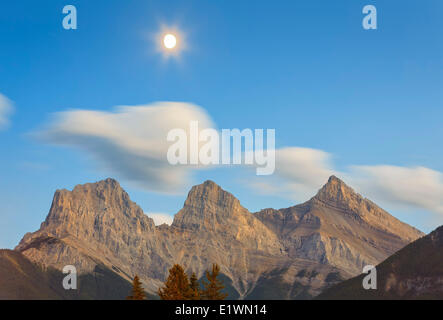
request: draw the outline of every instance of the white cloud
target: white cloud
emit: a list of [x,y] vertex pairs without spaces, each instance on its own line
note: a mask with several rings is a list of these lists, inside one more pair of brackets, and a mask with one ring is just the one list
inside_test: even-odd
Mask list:
[[402,207],[412,207],[429,210],[436,213],[443,214],[443,173],[424,167],[403,167],[395,166],[381,165],[379,166],[352,166],[350,172],[350,182],[357,186],[369,197],[386,201],[394,205]]
[[154,222],[156,226],[164,224],[171,225],[173,221],[173,216],[165,213],[148,213],[147,215],[154,220]]
[[385,165],[365,166],[348,166],[346,170],[340,172],[335,169],[331,161],[332,156],[324,151],[312,149],[294,147],[276,150],[276,175],[272,177],[262,177],[254,179],[250,184],[258,190],[262,189],[266,193],[273,193],[290,199],[299,201],[313,195],[327,180],[330,175],[334,174],[340,177],[359,192],[379,204],[388,204],[393,207],[403,209],[420,209],[443,215],[443,173],[424,167],[406,167]]
[[172,144],[166,140],[167,134],[171,129],[180,128],[189,133],[189,122],[198,121],[200,130],[213,126],[210,118],[204,110],[194,104],[171,102],[160,102],[154,104],[138,106],[117,106],[113,112],[103,111],[75,110],[57,113],[48,127],[35,134],[51,144],[76,147],[84,151],[98,161],[99,164],[109,170],[118,177],[131,181],[143,188],[148,190],[167,193],[182,192],[183,186],[187,183],[191,167],[170,165],[166,158],[168,147]]
[[332,174],[336,174],[332,167],[331,160],[332,156],[328,153],[323,151],[309,148],[293,147],[286,147],[288,148],[277,149],[275,153],[276,158],[275,175],[269,176],[257,177],[251,180],[249,184],[255,189],[265,194],[278,194],[286,198],[298,201],[302,201],[313,195],[328,179]]
[[[189,122],[198,121],[200,130],[214,127],[209,115],[201,108],[190,103],[162,102],[143,106],[121,106],[110,112],[106,111],[73,110],[55,114],[53,121],[43,130],[36,134],[49,143],[79,148],[96,159],[100,166],[106,168],[118,177],[134,182],[147,190],[170,193],[184,192],[189,183],[190,172],[197,167],[185,166],[173,166],[168,163],[166,157],[168,148],[172,144],[166,140],[167,133],[172,129],[179,128],[183,129],[189,134]],[[422,209],[443,215],[443,173],[423,167],[407,167],[383,165],[373,166],[349,166],[340,172],[334,167],[331,154],[321,150],[296,147],[276,149],[276,163],[275,174],[271,176],[248,176],[248,183],[256,189],[267,194],[273,194],[299,201],[304,200],[313,195],[327,180],[330,175],[334,174],[342,178],[351,186],[372,200],[383,205],[388,203],[396,207]],[[171,216],[158,214],[157,221],[171,221]]]
[[0,130],[7,128],[9,124],[9,117],[13,110],[12,103],[8,98],[0,93]]
[[319,150],[307,148],[293,147],[276,150],[276,173],[279,175],[289,179],[298,184],[309,187],[317,187],[323,183],[328,177],[334,173],[331,162],[331,156],[329,153]]

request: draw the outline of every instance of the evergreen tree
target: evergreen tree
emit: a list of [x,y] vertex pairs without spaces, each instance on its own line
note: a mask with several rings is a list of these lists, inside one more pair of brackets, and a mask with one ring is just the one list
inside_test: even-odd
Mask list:
[[205,280],[203,283],[204,289],[201,294],[204,300],[224,300],[227,296],[227,294],[222,292],[224,288],[222,281],[217,278],[220,272],[220,268],[217,264],[213,264],[212,268],[212,272],[206,271],[207,283]]
[[190,278],[190,284],[191,294],[192,292],[191,300],[201,300],[201,292],[197,277],[195,273],[193,272]]
[[193,295],[188,278],[183,268],[180,265],[176,264],[169,270],[169,275],[163,287],[158,290],[158,294],[162,300],[190,300]]
[[144,290],[138,276],[136,275],[133,280],[132,286],[133,285],[131,292],[131,295],[126,298],[128,300],[144,300],[146,297]]

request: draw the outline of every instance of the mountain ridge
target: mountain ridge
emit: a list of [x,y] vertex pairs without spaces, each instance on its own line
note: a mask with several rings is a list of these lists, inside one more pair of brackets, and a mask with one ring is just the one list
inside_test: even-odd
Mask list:
[[[370,205],[343,182],[332,176],[318,194],[333,204],[345,201],[353,215],[344,215],[338,208],[327,207],[315,197],[305,203],[284,209],[267,209],[252,213],[241,205],[236,197],[209,180],[191,189],[181,210],[177,212],[171,226],[157,226],[127,194],[116,180],[112,179],[77,186],[72,190],[57,190],[48,215],[38,231],[26,234],[15,249],[36,263],[61,269],[64,265],[71,264],[78,266],[79,273],[90,273],[99,263],[116,272],[127,281],[137,273],[148,291],[153,294],[165,279],[170,266],[175,263],[183,264],[188,272],[196,272],[200,278],[212,262],[219,263],[222,272],[231,282],[241,299],[257,296],[257,288],[270,287],[280,292],[276,295],[289,299],[312,297],[341,279],[346,279],[361,272],[362,265],[379,262],[411,241],[422,235],[419,231],[395,219],[382,209]],[[360,219],[360,213],[372,219]],[[384,232],[387,227],[392,233]],[[382,226],[380,221],[389,223]]]

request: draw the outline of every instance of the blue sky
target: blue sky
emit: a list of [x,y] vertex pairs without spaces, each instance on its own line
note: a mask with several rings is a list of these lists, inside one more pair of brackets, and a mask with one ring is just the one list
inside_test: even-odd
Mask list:
[[[132,183],[122,172],[110,171],[80,147],[53,145],[37,139],[31,134],[50,124],[51,114],[73,109],[113,112],[115,106],[149,105],[157,101],[172,101],[192,103],[203,108],[218,128],[276,128],[276,148],[296,147],[322,151],[329,156],[326,164],[319,160],[319,165],[343,174],[344,180],[401,219],[427,232],[443,222],[442,204],[443,140],[443,41],[442,1],[436,0],[414,1],[344,1],[111,1],[54,1],[40,2],[20,0],[0,3],[0,93],[11,101],[15,112],[9,116],[9,126],[0,130],[0,247],[14,247],[25,232],[36,230],[48,212],[54,191],[111,176],[117,178],[135,201],[147,212],[174,214],[182,207],[188,189],[177,195],[147,191]],[[249,182],[272,184],[240,168],[217,168],[192,172],[187,187],[210,178],[238,197],[244,206],[253,211],[268,207],[287,207],[308,199],[320,185],[316,180],[301,192],[296,188],[283,196],[281,192],[261,194]],[[179,59],[165,59],[157,50],[152,35],[158,33],[162,25],[174,27],[186,36],[187,49],[181,53]],[[368,4],[376,5],[378,13],[378,30],[362,29],[362,8]],[[68,3],[77,7],[78,30],[62,29],[62,9]],[[279,178],[289,185],[299,184],[301,179],[285,177],[286,167]],[[380,186],[386,176],[388,190]],[[416,195],[422,198],[409,202]]]

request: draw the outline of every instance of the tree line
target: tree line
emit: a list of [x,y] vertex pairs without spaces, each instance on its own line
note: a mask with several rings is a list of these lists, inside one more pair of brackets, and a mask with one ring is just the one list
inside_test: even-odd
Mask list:
[[[228,295],[222,291],[225,287],[222,282],[218,277],[220,273],[220,267],[216,264],[212,264],[212,271],[206,270],[205,275],[206,279],[202,281],[202,287],[199,283],[196,274],[193,272],[189,278],[185,272],[183,267],[176,263],[169,271],[169,275],[163,285],[157,292],[161,300],[222,300],[226,299]],[[146,295],[138,276],[136,275],[133,280],[131,294],[126,298],[129,300],[142,300],[146,299]]]

